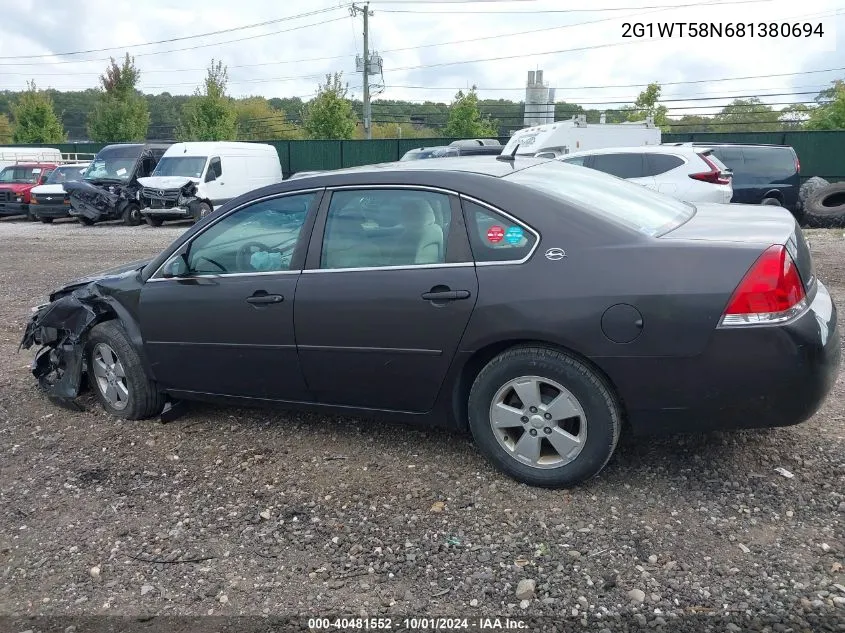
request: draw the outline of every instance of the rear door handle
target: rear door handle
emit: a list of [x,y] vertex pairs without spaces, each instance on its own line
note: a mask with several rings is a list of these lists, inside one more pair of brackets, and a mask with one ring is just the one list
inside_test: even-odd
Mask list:
[[272,294],[274,295],[265,294],[263,295],[254,295],[247,298],[246,301],[251,304],[256,305],[263,305],[281,303],[284,299],[283,295]]
[[439,291],[427,292],[422,294],[422,299],[429,301],[447,301],[468,299],[471,295],[469,291],[463,290],[458,290],[454,291],[450,290],[448,291]]

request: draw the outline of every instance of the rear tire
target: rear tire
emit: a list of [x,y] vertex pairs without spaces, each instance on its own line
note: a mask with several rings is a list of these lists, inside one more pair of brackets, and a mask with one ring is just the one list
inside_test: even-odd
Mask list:
[[77,216],[77,222],[85,226],[92,226],[96,223],[95,222],[89,218],[81,216]]
[[804,209],[804,218],[808,226],[818,228],[840,227],[845,226],[845,182],[828,185],[817,190],[806,199]]
[[86,346],[87,371],[90,385],[97,398],[108,413],[120,418],[134,420],[148,418],[161,413],[165,399],[145,373],[139,357],[123,329],[117,321],[107,321],[95,326],[90,332]]
[[136,226],[140,225],[142,218],[139,205],[133,203],[128,204],[123,213],[123,223],[128,226]]
[[507,350],[488,363],[477,376],[471,388],[468,404],[469,426],[479,449],[492,464],[513,478],[530,485],[554,488],[570,487],[582,483],[599,473],[611,458],[617,444],[621,427],[621,407],[602,377],[570,354],[546,347],[524,346]]
[[145,216],[146,223],[152,227],[158,227],[162,226],[163,220],[159,218],[151,216]]
[[41,222],[45,224],[49,224],[53,223],[54,219],[55,218],[49,217],[42,217],[40,218],[39,218]]
[[765,206],[782,206],[781,202],[778,199],[770,197],[769,197],[762,199],[761,204]]

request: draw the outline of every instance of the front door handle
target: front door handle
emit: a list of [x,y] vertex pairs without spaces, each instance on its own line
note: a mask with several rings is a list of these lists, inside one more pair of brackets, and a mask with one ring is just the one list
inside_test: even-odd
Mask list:
[[256,305],[263,305],[281,303],[284,299],[283,295],[273,294],[257,294],[247,298],[246,301],[251,304]]
[[469,291],[463,290],[448,290],[444,291],[431,291],[422,294],[422,299],[429,301],[448,301],[468,299],[471,295]]

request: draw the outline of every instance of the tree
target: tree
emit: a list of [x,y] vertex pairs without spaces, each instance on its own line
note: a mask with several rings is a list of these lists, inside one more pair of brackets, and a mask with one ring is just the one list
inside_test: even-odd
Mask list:
[[234,101],[237,124],[237,137],[242,140],[267,140],[301,138],[301,132],[298,126],[289,123],[283,110],[272,107],[264,97],[250,97]]
[[[398,122],[394,123],[375,123],[372,127],[372,138],[377,139],[416,138],[434,138],[441,135],[434,130],[426,127],[418,127],[409,122]],[[364,138],[363,130],[360,130],[359,137]]]
[[12,140],[12,127],[8,117],[4,114],[0,114],[0,144],[9,144]]
[[783,125],[780,121],[781,114],[770,106],[763,103],[759,98],[754,97],[747,99],[736,99],[720,111],[714,118],[721,132],[754,132],[777,131],[782,129]]
[[135,66],[134,59],[127,53],[120,67],[112,57],[105,74],[100,76],[101,88],[98,101],[88,119],[88,131],[91,139],[100,142],[117,142],[140,141],[146,138],[150,120],[150,115],[147,103],[136,87],[140,77],[140,70]]
[[479,104],[475,85],[466,95],[462,90],[457,93],[449,109],[449,117],[443,133],[445,137],[460,138],[477,138],[497,136],[498,126],[496,122],[482,116],[479,108]]
[[14,128],[12,138],[14,143],[25,144],[58,143],[64,142],[66,137],[61,123],[55,113],[52,100],[48,94],[37,89],[35,81],[27,82],[27,90],[19,96],[11,109],[14,122]]
[[347,98],[348,84],[343,84],[341,79],[342,73],[326,74],[326,83],[319,85],[317,95],[304,107],[303,126],[308,136],[313,139],[351,139],[356,129],[357,121],[351,101]]
[[668,123],[666,106],[657,105],[661,94],[661,86],[654,82],[649,84],[645,90],[640,93],[634,103],[633,107],[629,108],[626,117],[628,121],[641,121],[652,116],[655,125],[663,129],[667,128]]
[[845,80],[836,80],[831,88],[821,92],[816,98],[818,105],[810,113],[806,128],[814,130],[836,130],[845,129]]
[[227,68],[219,61],[212,59],[203,88],[196,88],[193,97],[184,104],[181,123],[177,135],[182,140],[212,141],[233,140],[237,137],[237,119],[235,109],[226,93],[228,78]]

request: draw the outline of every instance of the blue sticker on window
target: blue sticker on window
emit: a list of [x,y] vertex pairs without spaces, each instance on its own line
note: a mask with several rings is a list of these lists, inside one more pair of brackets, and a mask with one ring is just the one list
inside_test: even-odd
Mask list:
[[512,226],[507,229],[505,233],[505,241],[510,244],[518,244],[522,241],[523,237],[523,229],[518,226]]

